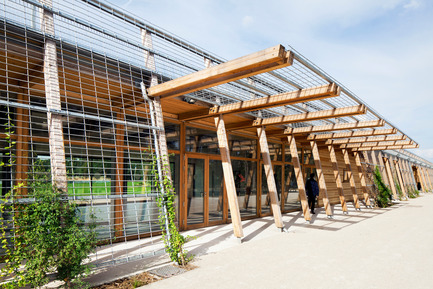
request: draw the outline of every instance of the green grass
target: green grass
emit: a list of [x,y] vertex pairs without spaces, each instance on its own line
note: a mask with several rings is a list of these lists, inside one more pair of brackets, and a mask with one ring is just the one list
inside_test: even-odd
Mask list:
[[[77,196],[90,195],[91,189],[91,181],[83,181],[68,181],[68,194]],[[127,181],[127,194],[149,194],[153,191],[149,180],[146,184],[144,187],[142,181]],[[92,191],[93,195],[111,195],[111,181],[92,181]]]

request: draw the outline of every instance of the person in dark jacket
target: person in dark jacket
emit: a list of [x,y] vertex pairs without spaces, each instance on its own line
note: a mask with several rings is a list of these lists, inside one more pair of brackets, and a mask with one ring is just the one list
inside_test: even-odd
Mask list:
[[315,210],[316,197],[320,196],[319,195],[319,189],[318,184],[314,178],[316,174],[312,173],[310,175],[310,178],[307,180],[305,188],[308,200],[308,204],[310,208],[312,214],[315,214],[314,208]]

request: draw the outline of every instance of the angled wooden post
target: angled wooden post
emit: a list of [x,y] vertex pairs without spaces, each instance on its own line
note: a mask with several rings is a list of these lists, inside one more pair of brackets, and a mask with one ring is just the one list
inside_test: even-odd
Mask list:
[[403,180],[403,179],[399,163],[399,161],[395,160],[394,161],[394,162],[397,174],[398,179],[401,185],[401,189],[405,199],[406,197],[407,199],[407,193],[404,181]]
[[416,189],[416,183],[414,177],[413,171],[411,166],[408,160],[403,160],[403,164],[405,168],[407,177],[408,178],[411,189],[417,190]]
[[393,194],[394,199],[397,200],[397,194],[395,186],[393,179],[392,172],[390,166],[389,158],[383,157],[385,167],[389,182],[390,187]]
[[318,181],[320,191],[322,194],[322,199],[323,201],[326,214],[328,217],[332,217],[333,214],[331,206],[329,200],[327,192],[327,188],[323,172],[318,148],[317,143],[316,141],[310,141],[311,146],[317,173]]
[[429,183],[428,175],[427,172],[426,168],[423,167],[422,170],[426,185],[427,189],[427,191],[430,191],[431,189],[431,183]]
[[224,178],[228,200],[231,216],[234,233],[235,237],[240,238],[244,236],[242,226],[240,212],[238,203],[236,190],[231,161],[227,136],[224,121],[222,115],[218,117],[214,117],[215,125],[217,129],[218,142],[221,156]]
[[281,210],[280,206],[279,206],[277,190],[273,169],[270,157],[268,144],[264,127],[257,127],[257,133],[259,138],[260,148],[263,159],[263,161],[268,188],[268,192],[270,196],[271,202],[271,208],[273,213],[275,225],[279,228],[283,228],[284,226],[282,219]]
[[345,199],[342,182],[341,179],[339,171],[338,164],[335,152],[334,146],[332,145],[328,145],[328,150],[330,154],[331,161],[333,169],[334,176],[338,191],[341,205],[342,206],[342,210],[344,213],[348,213],[347,205]]
[[298,151],[294,136],[292,135],[288,135],[288,141],[292,158],[292,162],[293,164],[296,177],[299,194],[302,208],[305,220],[310,221],[311,219],[308,203],[305,190],[305,186],[300,163],[298,155]]
[[405,160],[401,158],[398,158],[398,166],[400,169],[401,175],[405,184],[406,195],[407,197],[407,194],[410,189],[411,184],[410,183],[410,179],[408,178],[407,171],[405,167],[404,162]]
[[424,192],[426,191],[426,188],[422,178],[420,166],[416,166],[416,170],[418,181],[420,182],[423,193]]
[[386,171],[385,165],[383,160],[383,156],[381,151],[379,151],[378,154],[378,158],[380,166],[380,171],[384,181],[389,187],[390,185],[390,183],[388,179],[388,175]]
[[426,193],[429,189],[428,190],[428,185],[424,172],[424,168],[420,166],[420,172],[422,179],[424,183],[425,191]]
[[[62,116],[54,112],[62,110],[61,103],[60,90],[58,72],[57,60],[56,43],[54,39],[54,24],[53,13],[46,9],[43,9],[42,16],[42,29],[45,34],[53,36],[53,38],[49,37],[45,37],[44,50],[44,74],[45,92],[46,106],[48,110],[47,115],[47,119],[49,139],[49,143],[51,170],[52,180],[56,187],[65,193],[67,192],[67,180],[65,156]],[[41,2],[46,6],[52,7],[52,0],[45,0]]]
[[371,207],[371,205],[369,195],[367,189],[366,179],[363,170],[360,157],[360,153],[358,152],[354,152],[356,167],[357,165],[358,174],[360,179],[361,187],[364,197],[365,204],[367,207]]
[[429,173],[429,171],[426,167],[425,170],[425,172],[426,178],[429,184],[430,188],[431,191],[433,189]]
[[342,151],[346,167],[346,169],[348,176],[351,188],[353,199],[353,201],[355,209],[360,210],[359,200],[358,197],[355,182],[354,177],[352,171],[349,155],[347,149],[342,149]]

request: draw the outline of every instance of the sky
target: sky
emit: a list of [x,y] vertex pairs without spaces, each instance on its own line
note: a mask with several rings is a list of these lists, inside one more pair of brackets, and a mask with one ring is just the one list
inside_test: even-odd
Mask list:
[[229,60],[279,44],[293,47],[314,63],[347,87],[386,119],[418,143],[421,148],[410,151],[428,160],[433,163],[433,0],[305,0],[187,0],[110,0],[109,2],[126,10],[139,17],[221,57]]

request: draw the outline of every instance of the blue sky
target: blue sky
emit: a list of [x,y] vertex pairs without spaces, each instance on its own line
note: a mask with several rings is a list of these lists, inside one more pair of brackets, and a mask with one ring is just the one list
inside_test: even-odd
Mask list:
[[433,1],[429,0],[290,0],[283,1],[269,0],[187,0],[111,0],[110,2],[223,58],[231,59],[263,49],[277,44],[290,45],[349,88],[388,120],[420,144],[420,148],[413,152],[433,162],[433,47]]

